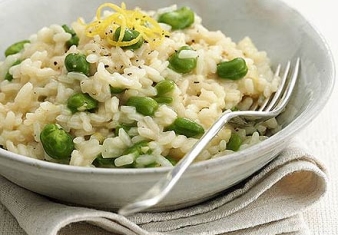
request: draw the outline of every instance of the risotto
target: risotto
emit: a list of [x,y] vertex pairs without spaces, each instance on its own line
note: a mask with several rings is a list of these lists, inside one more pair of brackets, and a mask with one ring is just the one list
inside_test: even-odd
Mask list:
[[[270,96],[276,91],[281,79],[273,74],[267,54],[257,49],[248,36],[237,43],[220,31],[211,31],[204,27],[201,18],[187,7],[170,6],[162,9],[146,11],[139,9],[128,10],[124,4],[120,6],[107,3],[100,6],[95,17],[88,23],[82,18],[68,25],[59,25],[55,24],[43,28],[25,40],[14,44],[5,51],[5,58],[0,64],[0,144],[3,149],[33,158],[70,165],[92,167],[151,167],[172,166],[187,153],[203,134],[224,111],[243,110],[248,109],[252,103]],[[239,126],[228,122],[195,161],[200,161],[221,156],[244,149],[265,139],[280,128],[275,118],[255,125]]]

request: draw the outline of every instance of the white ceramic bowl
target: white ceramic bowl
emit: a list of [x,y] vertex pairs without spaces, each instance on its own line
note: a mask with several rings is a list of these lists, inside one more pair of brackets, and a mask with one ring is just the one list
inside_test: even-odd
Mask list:
[[[334,65],[331,53],[324,39],[299,13],[282,2],[277,0],[239,0],[235,1],[225,0],[221,1],[215,0],[202,1],[187,0],[179,2],[179,6],[184,5],[191,6],[202,18],[205,26],[214,30],[219,29],[236,42],[246,36],[250,36],[259,49],[266,50],[274,65],[297,57],[301,57],[301,72],[297,89],[289,106],[284,115],[283,130],[261,143],[250,148],[225,157],[198,163],[192,165],[172,191],[154,210],[165,210],[179,208],[197,203],[211,197],[225,189],[237,183],[255,172],[275,157],[288,143],[294,136],[317,116],[330,96],[334,83]],[[22,156],[0,149],[0,174],[17,184],[32,191],[63,201],[98,208],[116,209],[131,201],[150,187],[162,176],[167,172],[169,168],[145,169],[104,169],[77,167],[50,163]],[[61,24],[73,22],[81,15],[89,21],[95,13],[96,9],[103,1],[99,0],[86,1],[76,0],[60,0],[56,2],[52,0],[0,0],[0,30],[1,34],[0,51],[3,52],[11,43],[25,38],[43,27],[55,23]],[[158,1],[146,0],[140,1],[124,0],[128,7],[132,8],[138,6],[146,10],[172,5],[175,1],[166,0]],[[117,5],[121,3],[114,1]]]

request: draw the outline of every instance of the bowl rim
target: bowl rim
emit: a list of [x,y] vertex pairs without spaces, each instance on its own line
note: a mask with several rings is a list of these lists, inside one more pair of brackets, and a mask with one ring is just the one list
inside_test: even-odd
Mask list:
[[[280,138],[285,141],[291,139],[293,134],[306,126],[323,110],[333,91],[335,81],[336,71],[334,57],[331,48],[322,34],[310,20],[305,17],[297,10],[285,2],[284,1],[276,0],[279,4],[283,4],[293,11],[303,20],[307,22],[310,27],[322,43],[327,54],[327,66],[329,82],[327,84],[326,91],[318,102],[310,108],[306,107],[308,117],[305,121],[300,118],[305,114],[302,113],[286,126],[272,136],[265,140],[246,149],[224,156],[193,163],[188,170],[190,169],[199,171],[204,168],[214,167],[221,164],[227,164],[239,160],[240,157],[244,158],[252,156],[250,153],[258,150],[263,151],[268,151],[275,143],[275,139]],[[12,161],[37,167],[38,169],[55,170],[62,172],[70,172],[75,173],[107,175],[114,174],[118,175],[131,174],[154,174],[167,172],[173,167],[143,168],[99,168],[79,166],[67,165],[58,163],[48,162],[43,160],[32,158],[22,155],[0,148],[0,165],[2,157]],[[5,2],[7,0],[2,0],[0,4]]]

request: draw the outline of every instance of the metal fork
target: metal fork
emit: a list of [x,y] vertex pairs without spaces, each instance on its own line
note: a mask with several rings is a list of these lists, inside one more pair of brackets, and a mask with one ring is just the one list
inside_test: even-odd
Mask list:
[[[225,111],[219,118],[199,140],[187,154],[162,178],[151,188],[139,197],[133,202],[121,208],[118,213],[122,215],[128,215],[142,211],[155,205],[161,201],[171,190],[178,181],[188,167],[226,123],[232,119],[238,117],[246,117],[255,118],[255,121],[275,117],[282,112],[289,101],[293,90],[295,86],[299,71],[300,59],[297,58],[292,72],[290,71],[291,63],[292,62],[288,61],[281,77],[281,83],[277,91],[270,97],[260,103],[256,102],[251,106],[250,110],[244,111]],[[280,64],[276,69],[275,76],[279,76],[281,68]]]

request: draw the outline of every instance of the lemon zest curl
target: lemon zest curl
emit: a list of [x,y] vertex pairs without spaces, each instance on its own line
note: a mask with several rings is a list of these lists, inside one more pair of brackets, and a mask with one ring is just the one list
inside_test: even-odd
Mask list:
[[[164,37],[169,36],[169,32],[161,28],[158,22],[153,18],[137,9],[133,10],[127,10],[126,6],[123,2],[120,7],[114,4],[110,3],[104,3],[97,8],[96,15],[96,19],[88,24],[86,26],[85,30],[86,36],[91,37],[98,35],[102,38],[106,39],[109,44],[113,46],[117,46],[122,47],[133,45],[139,41],[141,37],[147,42],[154,46],[161,44],[164,39]],[[138,31],[139,35],[135,38],[129,41],[123,41],[124,35],[127,29],[132,29]],[[120,35],[117,41],[113,40],[113,35],[115,31],[119,27],[121,27]],[[107,16],[102,16],[103,8],[109,8],[114,11]]]

